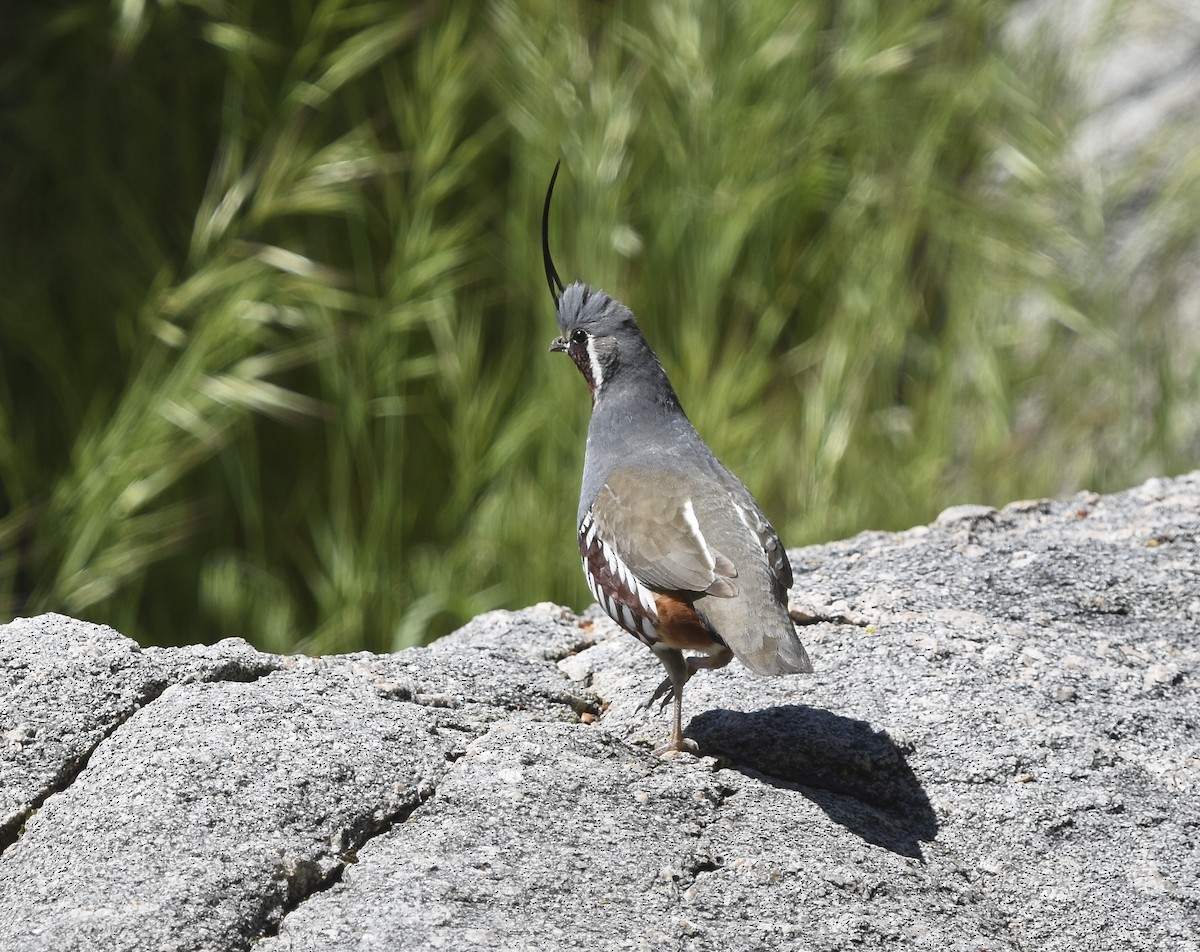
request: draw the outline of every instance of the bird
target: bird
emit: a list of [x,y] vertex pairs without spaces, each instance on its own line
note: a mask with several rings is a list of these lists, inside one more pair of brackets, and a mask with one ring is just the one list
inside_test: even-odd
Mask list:
[[682,733],[683,686],[700,670],[722,668],[735,657],[758,676],[809,673],[814,669],[787,610],[787,592],[793,582],[792,568],[777,533],[744,483],[720,462],[690,422],[665,371],[629,307],[602,290],[578,281],[564,287],[550,253],[549,214],[561,160],[552,173],[543,208],[542,235],[544,266],[560,332],[549,351],[569,355],[588,385],[591,402],[577,520],[578,545],[586,581],[598,604],[617,625],[647,645],[665,668],[666,677],[640,709],[673,701],[670,737],[654,753],[697,752],[697,745]]

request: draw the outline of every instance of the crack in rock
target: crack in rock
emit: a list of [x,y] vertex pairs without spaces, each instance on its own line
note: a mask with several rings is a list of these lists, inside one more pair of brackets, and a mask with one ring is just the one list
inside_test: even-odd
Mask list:
[[790,604],[788,610],[790,619],[798,626],[811,626],[825,623],[866,628],[876,623],[861,613],[848,609],[841,611],[831,608],[824,610],[810,606],[802,606],[795,604]]
[[340,831],[336,835],[339,841],[335,849],[337,861],[324,868],[318,859],[284,857],[278,868],[279,877],[283,882],[283,902],[275,909],[266,911],[260,933],[248,945],[253,949],[263,940],[277,936],[289,916],[310,900],[342,883],[346,868],[357,863],[359,852],[372,841],[389,833],[395,826],[408,822],[411,816],[435,795],[444,770],[416,787],[414,799],[376,820],[369,814],[361,818],[367,821]]
[[118,713],[110,723],[97,729],[99,733],[94,742],[77,754],[63,761],[46,783],[30,801],[27,808],[14,815],[0,826],[0,856],[22,838],[26,824],[51,798],[69,789],[87,767],[98,748],[112,737],[135,715],[152,704],[173,686],[194,682],[211,683],[252,683],[279,669],[275,664],[258,670],[241,667],[241,659],[229,659],[226,663],[216,668],[196,674],[188,674],[176,679],[165,678],[149,680],[141,686],[126,709]]
[[[697,848],[688,859],[676,881],[680,894],[690,899],[690,892],[702,875],[719,871],[725,867],[725,857],[706,848],[705,843],[710,830],[720,822],[722,809],[730,797],[738,793],[736,788],[715,778],[694,795],[695,800],[707,800],[712,810],[709,815],[698,818],[693,832],[697,843]],[[715,769],[720,769],[713,758],[703,758]]]

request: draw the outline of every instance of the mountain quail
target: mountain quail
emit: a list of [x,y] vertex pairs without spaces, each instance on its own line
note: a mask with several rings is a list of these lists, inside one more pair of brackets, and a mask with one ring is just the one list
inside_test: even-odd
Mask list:
[[[592,403],[578,513],[578,542],[587,583],[598,602],[616,623],[651,648],[668,673],[644,707],[672,692],[673,718],[670,739],[657,753],[697,749],[682,734],[681,715],[683,686],[699,669],[724,667],[734,656],[759,675],[811,673],[812,665],[790,619],[785,601],[793,573],[779,538],[744,484],[720,463],[690,423],[661,364],[643,336],[630,309],[602,291],[578,282],[564,288],[550,255],[548,233],[550,202],[559,166],[555,167],[546,196],[542,224],[544,263],[561,333],[549,349],[570,356],[589,386]],[[700,653],[685,659],[683,649]]]

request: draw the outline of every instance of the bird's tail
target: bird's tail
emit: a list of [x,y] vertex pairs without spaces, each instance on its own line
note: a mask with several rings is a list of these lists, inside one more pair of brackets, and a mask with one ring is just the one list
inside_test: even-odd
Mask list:
[[757,674],[769,676],[813,672],[812,664],[785,607],[773,604],[754,606],[742,597],[722,599],[709,597],[697,602],[695,607],[711,630],[717,632],[739,660]]

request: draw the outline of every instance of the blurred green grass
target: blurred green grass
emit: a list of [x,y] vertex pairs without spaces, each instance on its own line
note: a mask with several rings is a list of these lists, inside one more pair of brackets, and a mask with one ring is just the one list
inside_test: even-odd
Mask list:
[[553,162],[564,159],[551,233],[562,276],[602,286],[634,308],[702,435],[752,488],[790,546],[930,520],[945,505],[1116,488],[1195,465],[1196,375],[1178,353],[1171,310],[1200,219],[1200,160],[1158,169],[1157,244],[1130,275],[1111,268],[1109,216],[1143,192],[1146,167],[1098,189],[1067,148],[1079,114],[1075,94],[1050,45],[1004,48],[996,37],[1010,4],[987,0],[699,3],[518,0],[466,3],[69,0],[7,12],[10,51],[0,66],[4,174],[0,194],[0,616],[55,610],[107,623],[147,643],[184,643],[240,635],[269,650],[387,650],[432,639],[486,609],[549,600],[586,604],[572,533],[588,401],[574,369],[545,353],[555,328],[539,250],[539,207]]

